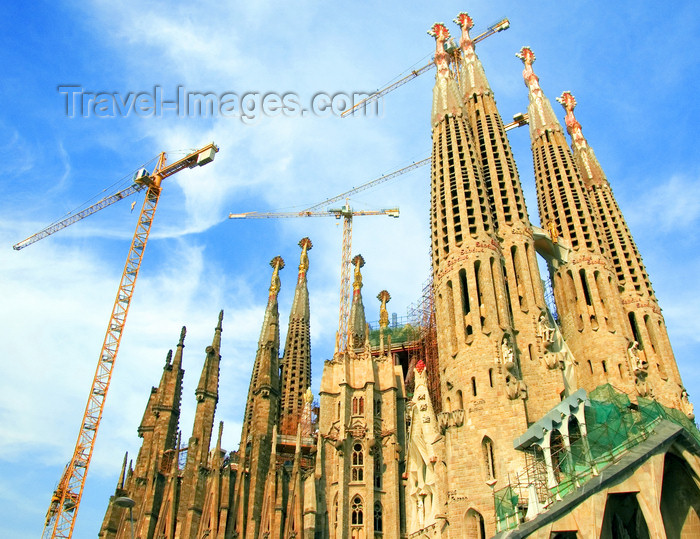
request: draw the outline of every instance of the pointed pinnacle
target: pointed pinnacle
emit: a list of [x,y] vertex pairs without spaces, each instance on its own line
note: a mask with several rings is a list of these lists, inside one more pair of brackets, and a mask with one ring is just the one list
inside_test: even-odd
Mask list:
[[217,451],[221,451],[221,442],[224,424],[224,422],[220,420],[219,425],[219,429],[218,434],[216,447]]
[[285,267],[284,261],[281,256],[275,256],[270,262],[271,267],[273,267],[273,271],[269,293],[271,297],[276,296],[279,291],[281,287],[279,277],[279,271]]
[[123,490],[126,473],[126,468],[128,456],[128,450],[125,454],[120,474],[118,481],[117,488],[122,489]]
[[166,360],[164,369],[166,369],[171,366],[171,364],[173,353],[172,349],[170,349],[166,355]]
[[186,334],[186,326],[183,326],[181,330],[180,337],[179,341],[178,346],[184,346],[184,342]]
[[364,258],[358,254],[352,259],[352,263],[355,267],[354,276],[353,289],[356,290],[362,288],[362,277],[361,273],[360,268],[362,268],[365,264]]
[[300,256],[299,275],[300,277],[307,272],[309,266],[309,262],[307,252],[312,249],[313,246],[311,240],[307,237],[301,239],[298,245],[303,249]]

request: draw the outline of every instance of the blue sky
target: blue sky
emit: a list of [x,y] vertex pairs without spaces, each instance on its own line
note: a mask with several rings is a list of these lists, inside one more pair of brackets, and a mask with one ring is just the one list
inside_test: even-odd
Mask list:
[[[76,526],[75,538],[96,535],[126,449],[135,457],[140,439],[135,435],[150,387],[158,382],[167,350],[176,345],[181,325],[188,326],[181,425],[186,438],[191,430],[195,386],[220,308],[225,310],[218,419],[225,421],[223,446],[235,450],[240,437],[240,419],[269,283],[269,260],[279,253],[286,261],[280,298],[284,333],[294,287],[300,237],[311,236],[309,283],[311,298],[314,390],[318,387],[322,361],[330,357],[336,327],[342,227],[332,218],[228,221],[230,211],[301,209],[429,155],[432,75],[425,75],[385,97],[380,117],[341,119],[332,116],[260,117],[248,123],[232,117],[182,117],[165,111],[160,117],[67,117],[60,85],[76,85],[92,92],[151,92],[158,85],[167,99],[180,86],[192,92],[295,93],[305,103],[318,92],[372,92],[432,53],[435,42],[425,34],[434,21],[444,21],[455,35],[452,19],[462,10],[470,11],[478,30],[509,16],[512,28],[481,43],[477,49],[505,120],[526,109],[527,96],[516,51],[529,44],[537,56],[534,69],[549,100],[570,89],[579,101],[576,114],[605,171],[640,248],[665,315],[680,370],[693,401],[700,393],[700,371],[693,361],[700,336],[700,234],[700,167],[696,160],[698,104],[693,92],[700,79],[697,44],[700,20],[694,2],[607,2],[450,2],[357,2],[336,7],[320,2],[110,2],[106,1],[6,3],[0,9],[0,96],[5,105],[0,111],[0,253],[3,338],[0,342],[0,536],[37,537],[53,489],[72,450],[136,218],[124,201],[18,253],[10,246],[78,206],[161,152],[199,147],[213,140],[222,148],[213,164],[167,179],[130,312]],[[355,219],[353,251],[366,257],[364,302],[369,319],[378,319],[377,293],[386,287],[393,297],[389,309],[403,316],[428,277],[428,167],[351,199],[356,209],[402,208],[400,220],[367,216]],[[527,128],[509,134],[527,196],[531,221],[538,223]],[[564,110],[552,103],[561,120]]]

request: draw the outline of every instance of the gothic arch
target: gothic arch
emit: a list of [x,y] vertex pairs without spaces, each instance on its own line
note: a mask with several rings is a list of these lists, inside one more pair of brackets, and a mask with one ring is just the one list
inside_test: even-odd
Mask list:
[[633,537],[637,539],[651,539],[648,528],[635,492],[628,493],[609,494],[607,498],[601,531],[601,539],[623,539],[629,537]]
[[667,453],[664,462],[664,469],[660,507],[665,530],[668,537],[677,537],[683,539],[694,537],[700,537],[700,490],[697,485],[698,478],[687,463],[681,458],[672,453]]
[[463,528],[463,539],[485,539],[486,535],[485,524],[483,516],[474,508],[470,508],[464,515]]
[[492,440],[486,435],[482,440],[482,454],[486,476],[487,480],[496,479],[496,473],[493,444]]

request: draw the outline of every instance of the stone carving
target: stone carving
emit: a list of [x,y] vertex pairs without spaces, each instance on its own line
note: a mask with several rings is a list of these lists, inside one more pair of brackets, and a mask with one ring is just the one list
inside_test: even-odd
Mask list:
[[640,357],[638,345],[638,341],[632,341],[628,346],[627,352],[631,365],[633,372],[637,375],[642,371],[646,373],[648,370],[648,363],[645,358]]
[[441,432],[444,433],[446,429],[450,426],[450,412],[442,412],[437,415],[438,424]]
[[455,410],[451,412],[452,416],[452,420],[455,427],[461,427],[464,423],[464,417],[465,413],[463,409],[458,409],[460,410]]
[[680,400],[681,402],[681,410],[691,419],[695,418],[694,412],[694,408],[693,404],[689,400],[689,395],[686,389],[684,387],[681,392]]
[[508,335],[504,335],[503,339],[501,343],[501,356],[503,364],[504,364],[509,371],[513,368],[509,368],[508,365],[514,363],[514,353],[513,348],[508,337]]
[[546,346],[550,344],[554,343],[555,329],[553,326],[551,326],[544,311],[542,312],[538,320],[538,330],[537,335],[541,337]]

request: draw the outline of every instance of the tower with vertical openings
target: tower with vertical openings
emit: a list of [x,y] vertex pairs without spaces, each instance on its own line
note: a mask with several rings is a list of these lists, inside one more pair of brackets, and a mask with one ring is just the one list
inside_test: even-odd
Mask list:
[[530,48],[523,47],[518,55],[525,65],[523,74],[529,97],[528,112],[539,212],[542,225],[560,242],[570,248],[567,259],[551,258],[550,273],[563,336],[577,361],[576,386],[590,391],[601,384],[610,383],[627,391],[634,391],[635,379],[630,364],[627,351],[632,340],[629,326],[626,322],[617,283],[602,235],[602,228],[591,205],[562,128],[539,84],[539,79],[532,69],[535,56]]
[[311,383],[310,315],[308,291],[307,286],[307,274],[309,266],[308,252],[312,247],[312,241],[306,236],[298,243],[302,250],[301,254],[296,288],[289,318],[288,331],[283,355],[280,364],[281,393],[280,410],[280,432],[284,434],[296,434],[296,426],[300,420],[304,405],[304,396]]
[[[528,427],[527,387],[522,378],[522,352],[518,349],[504,270],[505,264],[502,248],[494,225],[493,204],[488,198],[488,190],[484,180],[482,155],[460,91],[448,64],[449,54],[444,48],[450,34],[444,24],[436,23],[429,32],[436,40],[435,60],[437,72],[433,93],[432,120],[431,230],[432,246],[432,268],[435,293],[438,357],[441,385],[442,411],[437,418],[445,439],[445,476],[453,497],[446,507],[450,528],[459,535],[468,525],[465,514],[488,515],[493,505],[490,484],[524,465],[521,454],[513,450],[512,439]],[[476,77],[480,66],[467,56],[463,80],[466,88],[480,100],[487,87],[483,77]],[[473,116],[484,114],[480,104],[473,107]],[[513,180],[508,178],[509,188],[513,195]],[[478,90],[471,80],[478,81]],[[499,121],[491,114],[490,121]]]
[[623,323],[627,324],[633,340],[628,346],[629,367],[635,375],[638,393],[643,396],[656,392],[660,401],[669,406],[680,407],[683,387],[667,333],[664,320],[643,261],[625,220],[613,194],[610,184],[591,147],[583,135],[581,126],[574,115],[576,100],[571,92],[563,92],[558,99],[566,111],[565,124],[570,135],[573,156],[582,180],[591,209],[600,225],[604,243],[613,266],[624,309]]
[[559,365],[547,348],[549,343],[543,337],[541,320],[549,318],[546,310],[543,285],[539,274],[533,233],[524,199],[517,168],[495,99],[469,33],[475,23],[467,13],[461,12],[455,20],[462,32],[460,41],[461,57],[458,63],[458,79],[467,119],[473,134],[476,153],[481,165],[484,187],[488,197],[493,227],[501,248],[507,312],[515,332],[513,351],[518,357],[523,380],[528,387],[527,412],[529,421],[539,419],[557,403],[564,387]]

